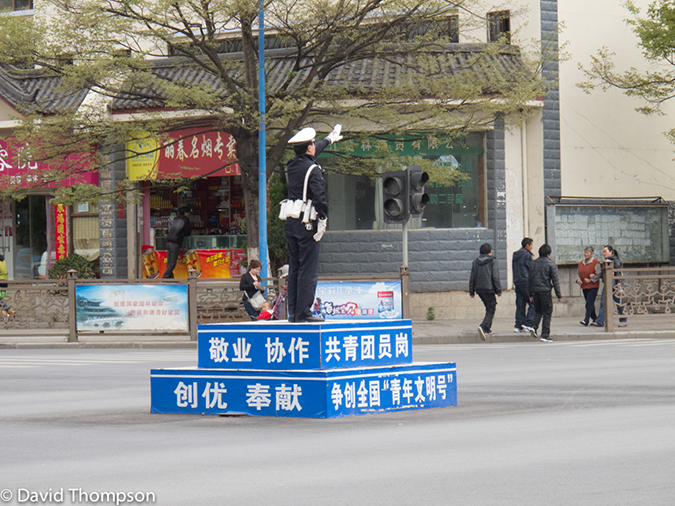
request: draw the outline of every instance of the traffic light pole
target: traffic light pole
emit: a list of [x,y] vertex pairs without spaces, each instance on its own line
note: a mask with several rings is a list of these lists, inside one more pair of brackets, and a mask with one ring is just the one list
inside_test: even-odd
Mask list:
[[402,226],[402,242],[403,264],[400,268],[402,299],[402,315],[403,319],[410,319],[409,294],[409,278],[408,255],[408,225],[406,221]]
[[424,185],[429,179],[428,174],[419,165],[411,165],[405,170],[384,172],[382,176],[384,219],[384,223],[402,223],[402,265],[400,269],[402,296],[402,316],[405,320],[410,318],[409,290],[408,245],[408,221],[411,215],[420,215],[429,202],[429,195],[424,192]]
[[403,266],[408,266],[408,225],[406,221],[402,226],[402,260]]

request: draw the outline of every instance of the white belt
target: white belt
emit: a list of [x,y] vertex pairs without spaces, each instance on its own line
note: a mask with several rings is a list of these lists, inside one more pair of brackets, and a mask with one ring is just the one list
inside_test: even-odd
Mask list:
[[280,202],[280,209],[279,218],[284,221],[289,217],[295,218],[299,218],[301,214],[303,215],[302,222],[305,223],[316,220],[317,216],[317,212],[311,200],[307,200],[307,195],[308,181],[312,170],[319,165],[315,164],[312,164],[307,171],[304,181],[303,190],[303,199],[291,200],[285,199]]

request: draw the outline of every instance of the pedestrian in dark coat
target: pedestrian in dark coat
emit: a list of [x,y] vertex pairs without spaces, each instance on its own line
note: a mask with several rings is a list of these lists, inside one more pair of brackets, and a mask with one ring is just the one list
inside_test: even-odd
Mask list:
[[189,220],[191,209],[187,206],[179,209],[179,213],[174,220],[167,236],[167,263],[163,278],[174,278],[173,272],[175,268],[180,252],[184,237],[191,235]]
[[484,305],[486,313],[482,323],[478,327],[479,335],[484,342],[487,336],[492,333],[491,328],[493,318],[496,311],[497,302],[496,297],[501,295],[502,291],[499,276],[499,269],[497,259],[492,256],[492,248],[489,243],[485,243],[479,248],[480,256],[473,261],[470,277],[469,286],[469,294],[472,299],[477,292]]
[[518,332],[531,329],[535,310],[534,305],[530,300],[528,285],[529,277],[529,272],[531,265],[533,256],[532,252],[533,246],[533,239],[525,237],[521,242],[521,248],[513,253],[512,262],[513,277],[516,299],[515,326],[513,331]]
[[[621,301],[618,294],[622,289],[619,279],[613,279],[612,298],[617,307],[617,311],[620,316],[619,321],[619,327],[623,327],[627,326],[627,319],[624,315],[624,311],[626,303]],[[620,275],[615,277],[621,277],[620,274],[622,263],[619,257],[619,253],[610,245],[606,245],[602,251],[605,261],[612,261],[614,272]],[[600,305],[596,321],[590,325],[602,327],[605,326],[605,288],[603,280],[603,290],[601,290]],[[602,269],[604,273],[604,265]]]
[[535,312],[532,330],[530,332],[532,337],[538,338],[537,330],[540,322],[542,323],[541,340],[547,342],[551,342],[550,335],[550,325],[553,308],[551,294],[552,287],[560,303],[562,299],[556,263],[550,257],[552,249],[549,244],[544,244],[539,249],[539,258],[533,261],[529,275],[529,289],[531,300],[534,304],[535,308]]

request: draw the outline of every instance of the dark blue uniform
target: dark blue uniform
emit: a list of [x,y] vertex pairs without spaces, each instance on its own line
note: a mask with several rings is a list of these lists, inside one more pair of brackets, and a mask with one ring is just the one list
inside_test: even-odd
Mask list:
[[[287,299],[289,318],[296,321],[302,321],[312,316],[312,309],[318,276],[318,260],[320,245],[313,237],[317,230],[317,220],[310,222],[310,230],[302,223],[302,215],[298,218],[288,217],[285,223],[285,232],[289,253],[289,272],[287,284]],[[292,200],[302,199],[304,182],[307,171],[311,165],[316,164],[315,159],[331,142],[327,139],[315,142],[315,156],[304,154],[297,155],[288,163],[286,168],[289,185],[287,199]],[[328,209],[324,181],[321,169],[317,166],[312,170],[308,183],[307,199],[311,200],[317,212],[318,218],[326,218]]]

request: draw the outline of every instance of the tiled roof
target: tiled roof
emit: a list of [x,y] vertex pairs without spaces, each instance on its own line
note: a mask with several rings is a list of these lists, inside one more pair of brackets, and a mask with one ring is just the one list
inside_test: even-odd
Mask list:
[[[23,70],[4,64],[0,69],[0,97],[20,112],[35,111],[44,114],[54,114],[78,108],[86,96],[87,90],[62,89],[60,77],[43,70]],[[325,86],[344,88],[346,96],[363,96],[375,90],[399,85],[414,77],[410,69],[413,58],[391,54],[348,62],[329,73],[325,80]],[[522,67],[518,48],[512,45],[497,53],[485,53],[486,44],[449,44],[434,52],[440,76],[451,76],[460,74],[470,67],[480,80],[489,82],[491,78],[508,76]],[[158,78],[187,84],[209,84],[225,98],[227,91],[216,76],[184,58],[163,58],[151,61],[152,70]],[[288,83],[289,76],[294,76],[289,88],[306,79],[310,69],[303,69],[295,74],[296,59],[292,50],[276,49],[267,52],[267,92],[272,93]],[[132,93],[112,99],[112,111],[132,110],[164,107],[164,102],[157,88],[140,86],[129,83]],[[235,63],[242,60],[241,52],[222,55],[223,59]],[[489,94],[495,90],[487,88],[482,91]],[[235,64],[233,73],[240,73]]]
[[[370,92],[386,87],[393,87],[403,83],[412,77],[411,67],[412,57],[389,56],[366,58],[346,63],[327,75],[325,81],[327,86],[340,87],[344,89],[347,96],[366,95]],[[509,76],[522,67],[519,50],[514,46],[509,46],[497,53],[486,53],[486,44],[449,44],[433,53],[438,65],[438,74],[444,76],[453,76],[464,72],[470,67],[479,80],[489,82],[492,78]],[[226,91],[218,79],[197,65],[183,58],[167,58],[153,61],[153,72],[159,77],[175,82],[183,82],[187,84],[209,83],[225,97]],[[270,50],[266,53],[268,70],[266,81],[268,92],[272,93],[287,84],[287,80],[292,74],[293,78],[289,88],[305,79],[310,70],[305,69],[293,74],[296,63],[296,58],[291,50]],[[163,107],[162,101],[155,99],[138,99],[138,93],[144,96],[158,96],[155,88],[134,88],[135,93],[125,97],[114,98],[112,106],[113,111]],[[241,53],[225,54],[222,58],[236,62],[242,58]],[[495,90],[483,89],[483,93],[490,93]]]
[[75,109],[80,106],[87,94],[87,90],[81,90],[66,89],[61,86],[61,79],[57,76],[41,69],[29,70],[18,69],[9,65],[1,65],[0,70],[0,97],[19,112],[24,113],[37,112],[41,114],[54,114]]

